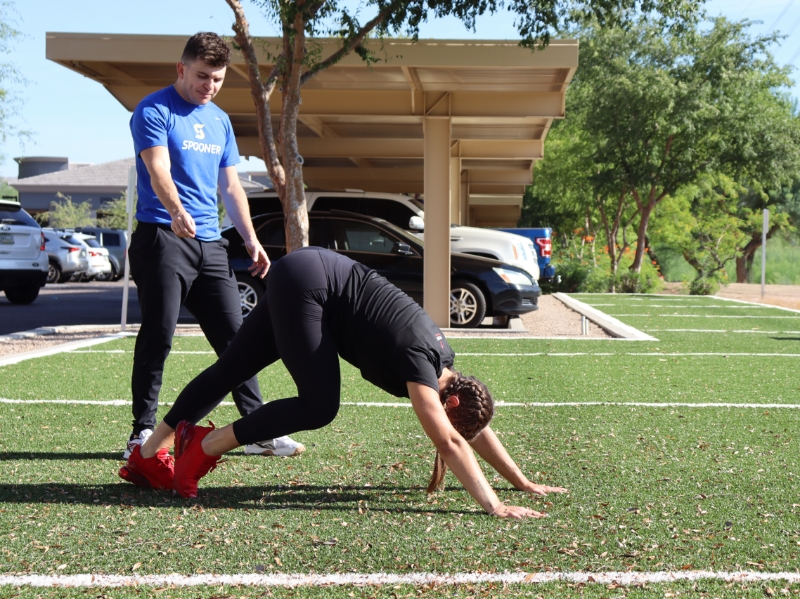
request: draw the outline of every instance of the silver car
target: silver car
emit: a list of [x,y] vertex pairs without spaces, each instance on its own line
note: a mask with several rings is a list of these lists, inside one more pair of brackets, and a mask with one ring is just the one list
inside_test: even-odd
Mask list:
[[79,232],[75,232],[70,235],[69,239],[81,244],[85,245],[89,258],[89,269],[82,275],[81,280],[86,281],[99,280],[103,281],[110,280],[112,273],[112,267],[109,258],[109,252],[107,248],[102,247],[94,236]]
[[49,261],[49,268],[47,276],[47,283],[64,283],[74,276],[79,276],[88,271],[89,267],[89,257],[86,245],[76,244],[74,240],[69,240],[69,233],[63,230],[56,230],[46,227],[43,231],[45,242],[45,246]]

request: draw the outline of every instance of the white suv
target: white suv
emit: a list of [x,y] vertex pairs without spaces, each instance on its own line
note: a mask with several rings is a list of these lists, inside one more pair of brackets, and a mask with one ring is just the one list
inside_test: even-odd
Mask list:
[[44,245],[44,239],[40,225],[16,202],[0,199],[0,290],[4,291],[7,299],[13,304],[31,304],[38,296],[40,288],[44,286],[48,270],[48,258]]
[[[344,192],[305,191],[309,211],[320,211],[341,210],[381,218],[424,239],[424,216],[423,203],[406,195],[353,190]],[[537,282],[540,276],[537,256],[532,240],[522,236],[490,229],[451,225],[451,251],[495,259],[517,266],[527,271]],[[272,212],[282,212],[280,201],[275,192],[263,191],[248,194],[251,216]]]

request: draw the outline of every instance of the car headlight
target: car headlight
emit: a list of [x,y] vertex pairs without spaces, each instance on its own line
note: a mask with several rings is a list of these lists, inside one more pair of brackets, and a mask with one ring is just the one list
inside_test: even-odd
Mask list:
[[532,281],[530,277],[523,272],[501,268],[493,268],[493,271],[497,273],[504,281],[510,284],[521,285],[531,285]]

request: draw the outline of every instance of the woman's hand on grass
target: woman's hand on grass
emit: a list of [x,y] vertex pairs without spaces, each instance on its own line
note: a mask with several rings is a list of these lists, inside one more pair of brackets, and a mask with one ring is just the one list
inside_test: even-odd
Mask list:
[[540,496],[545,496],[550,493],[567,493],[568,489],[560,487],[555,487],[535,484],[529,481],[521,490]]
[[525,518],[542,518],[547,516],[547,514],[519,506],[511,506],[499,504],[490,515],[497,517],[504,518],[524,519]]

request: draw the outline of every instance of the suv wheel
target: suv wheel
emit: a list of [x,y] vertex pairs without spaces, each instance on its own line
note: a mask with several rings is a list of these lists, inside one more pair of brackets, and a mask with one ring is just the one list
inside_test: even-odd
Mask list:
[[245,317],[249,315],[263,295],[265,291],[263,283],[258,279],[246,274],[236,274],[237,285],[240,297],[242,311],[242,315]]
[[111,279],[112,281],[116,281],[123,278],[124,274],[124,266],[122,270],[118,269],[112,261],[112,274]]
[[58,282],[62,275],[60,267],[54,262],[50,262],[46,279],[46,284],[52,284]]
[[486,314],[486,301],[482,292],[477,286],[472,283],[466,282],[454,282],[450,294],[450,323],[452,327],[459,328],[474,328],[480,325]]
[[114,269],[112,264],[112,269],[107,272],[101,273],[95,276],[94,281],[100,281],[104,282],[113,280],[114,274]]
[[38,296],[40,288],[37,286],[21,286],[8,289],[5,290],[5,294],[8,300],[13,304],[31,304]]

